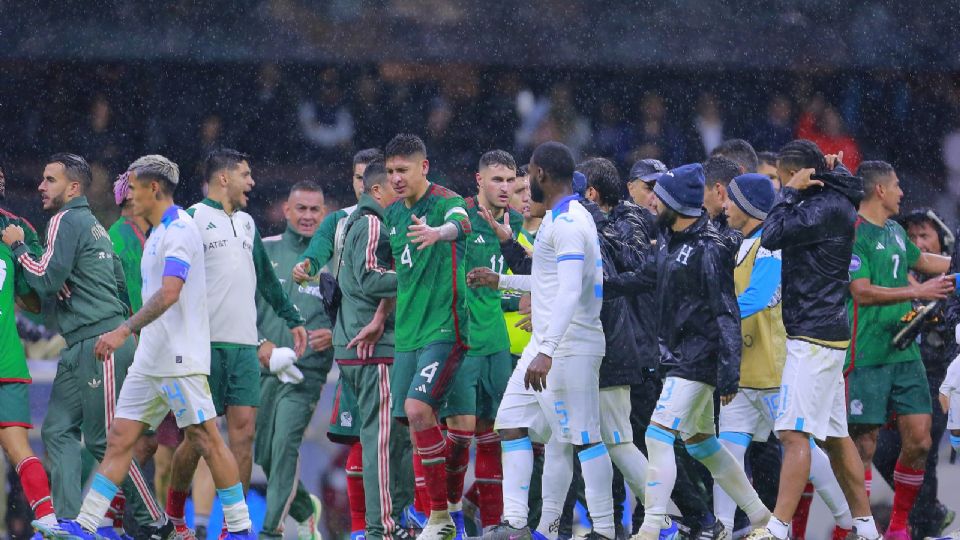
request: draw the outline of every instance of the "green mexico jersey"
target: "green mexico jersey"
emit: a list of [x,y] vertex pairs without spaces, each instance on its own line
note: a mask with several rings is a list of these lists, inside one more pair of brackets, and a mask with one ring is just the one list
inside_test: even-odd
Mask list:
[[4,244],[0,243],[0,383],[7,382],[30,382],[30,375],[26,365],[24,350],[17,331],[15,313],[15,294],[27,294],[30,290],[23,280],[16,279],[17,269],[12,251]]
[[[850,281],[866,277],[872,285],[889,288],[899,288],[908,286],[908,271],[920,257],[920,251],[908,238],[904,229],[894,221],[888,219],[882,227],[872,224],[861,217],[857,221],[856,236],[850,266]],[[859,306],[851,297],[847,302],[853,338],[847,353],[847,365],[853,362],[856,367],[870,366],[920,360],[919,346],[914,342],[904,350],[899,350],[890,343],[902,326],[900,320],[912,307],[909,301],[886,305]]]
[[[502,310],[502,295],[500,291],[484,288],[467,288],[465,294],[468,320],[470,355],[483,356],[509,350],[510,342]],[[478,206],[475,198],[468,198],[466,202],[468,216],[472,225],[472,231],[466,236],[464,261],[466,271],[479,267],[490,268],[499,275],[507,272],[497,236],[491,227],[480,215]],[[517,231],[522,230],[523,218],[516,210],[509,210],[512,230]]]
[[123,269],[132,313],[136,313],[142,306],[142,294],[141,261],[145,236],[133,222],[125,217],[121,217],[108,229],[108,234],[113,244],[115,252],[119,259]]
[[[462,261],[464,238],[471,230],[464,199],[452,191],[431,183],[426,193],[409,209],[403,200],[398,200],[386,209],[385,213],[392,254],[395,262],[398,283],[395,332],[397,352],[413,351],[434,342],[463,340],[465,276]],[[438,227],[448,222],[456,223],[460,233],[456,242],[439,242],[422,250],[407,236],[409,226],[413,224],[413,214],[423,219],[428,226]]]

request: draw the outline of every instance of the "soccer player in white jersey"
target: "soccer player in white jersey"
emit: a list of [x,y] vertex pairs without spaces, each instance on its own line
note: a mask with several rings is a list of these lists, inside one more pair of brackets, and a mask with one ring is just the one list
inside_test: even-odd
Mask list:
[[[145,303],[140,310],[114,330],[101,335],[94,351],[100,359],[109,356],[133,333],[140,332],[140,341],[131,367],[119,396],[105,456],[75,521],[63,521],[53,527],[37,520],[33,524],[46,538],[95,539],[98,526],[128,471],[137,440],[147,427],[155,429],[170,411],[174,412],[179,427],[186,430],[186,443],[207,460],[222,502],[230,540],[253,539],[250,520],[235,460],[222,439],[216,424],[216,415],[207,379],[210,367],[210,338],[206,296],[203,246],[198,229],[187,213],[173,203],[172,194],[179,179],[178,166],[163,156],[145,156],[131,172],[130,181],[134,212],[148,221],[153,228],[145,247],[141,265]],[[174,533],[173,522],[168,522],[153,535],[158,540],[165,540]]]
[[533,470],[533,452],[529,431],[543,439],[551,436],[578,452],[586,487],[586,497],[594,527],[588,538],[614,538],[611,460],[601,439],[599,411],[599,366],[605,351],[605,341],[599,317],[602,303],[602,265],[598,237],[593,219],[578,201],[571,186],[575,165],[570,149],[560,143],[548,142],[537,147],[531,159],[529,170],[532,199],[552,209],[545,217],[537,234],[531,275],[499,275],[484,267],[471,270],[468,282],[474,286],[495,286],[532,292],[533,334],[509,382],[497,414],[495,427],[502,439],[504,521],[485,534],[484,538],[510,540],[530,539],[527,492]]
[[[260,363],[257,356],[256,295],[260,294],[290,329],[297,357],[303,354],[307,339],[303,318],[287,296],[274,271],[252,217],[244,211],[248,194],[255,185],[246,154],[226,148],[211,151],[204,164],[209,196],[187,210],[200,231],[203,244],[207,302],[210,319],[211,358],[209,380],[217,415],[226,416],[229,445],[238,464],[244,491],[248,488],[252,467],[252,451],[257,408],[260,402]],[[192,537],[183,520],[189,482],[200,456],[182,444],[174,456],[174,465],[190,477],[172,479],[165,509],[181,536]]]

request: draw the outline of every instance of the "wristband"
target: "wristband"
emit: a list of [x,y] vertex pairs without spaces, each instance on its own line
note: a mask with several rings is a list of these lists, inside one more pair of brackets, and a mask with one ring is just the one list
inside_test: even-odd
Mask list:
[[264,344],[265,342],[270,341],[266,338],[261,338],[258,342],[258,348]]

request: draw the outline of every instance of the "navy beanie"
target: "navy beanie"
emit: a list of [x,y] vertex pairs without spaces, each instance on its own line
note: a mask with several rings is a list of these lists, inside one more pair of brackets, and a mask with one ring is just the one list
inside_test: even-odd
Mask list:
[[578,171],[574,171],[573,176],[572,187],[574,192],[581,196],[584,196],[588,185],[587,179],[585,175]]
[[735,177],[729,184],[727,190],[732,201],[744,212],[751,217],[760,220],[766,219],[768,213],[773,206],[776,195],[773,185],[768,176],[755,173],[748,173]]
[[688,217],[699,217],[702,213],[705,179],[702,165],[697,163],[680,166],[663,174],[658,178],[654,188],[654,192],[664,204],[681,215]]

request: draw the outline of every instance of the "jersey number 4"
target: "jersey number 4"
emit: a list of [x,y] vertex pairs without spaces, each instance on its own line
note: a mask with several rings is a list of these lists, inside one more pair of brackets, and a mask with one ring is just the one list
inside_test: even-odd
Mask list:
[[409,244],[405,244],[400,260],[401,264],[405,264],[412,269],[413,263]]

